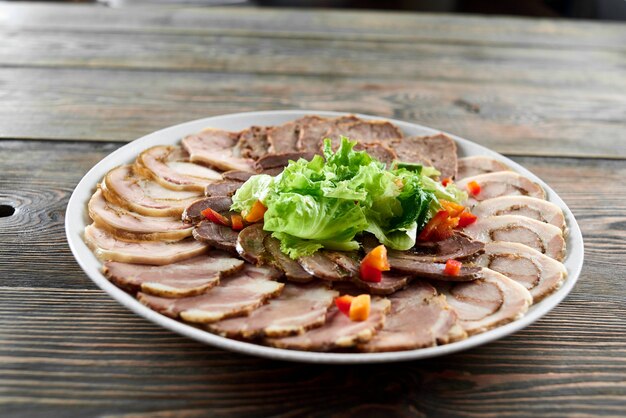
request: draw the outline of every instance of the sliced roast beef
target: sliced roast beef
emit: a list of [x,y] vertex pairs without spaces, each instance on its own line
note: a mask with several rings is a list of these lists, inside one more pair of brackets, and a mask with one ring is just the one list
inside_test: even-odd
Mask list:
[[404,136],[401,130],[391,123],[383,120],[359,120],[354,122],[338,123],[333,125],[324,133],[323,138],[331,138],[334,150],[340,146],[340,137],[343,136],[363,144],[374,142],[387,144],[391,140],[396,140]]
[[465,283],[444,283],[439,281],[436,285],[437,289],[445,295],[448,303],[456,312],[459,318],[461,325],[469,335],[477,334],[518,319],[523,316],[532,302],[532,297],[525,287],[503,275],[489,269],[484,269],[483,279]]
[[273,272],[267,269],[246,265],[243,270],[222,280],[219,285],[200,295],[181,298],[165,298],[146,294],[142,292],[138,293],[137,298],[144,304],[154,310],[172,318],[180,318],[188,322],[207,324],[227,318],[246,315],[263,304],[267,300],[279,295],[284,285],[278,282],[274,281]]
[[302,158],[308,161],[312,160],[316,153],[310,152],[302,152],[298,151],[296,152],[290,152],[274,154],[267,154],[263,157],[259,159],[257,163],[263,172],[274,169],[279,168],[283,168],[287,166],[290,161],[296,161]]
[[230,179],[224,179],[212,183],[208,185],[205,190],[205,195],[208,197],[229,197],[233,196],[238,189],[244,184],[244,182]]
[[311,124],[314,124],[328,119],[313,115],[308,115],[301,118],[273,127],[268,130],[268,141],[270,145],[268,152],[273,153],[281,153],[298,151],[303,149],[298,147],[298,142],[302,128]]
[[165,187],[174,190],[182,190],[203,191],[207,185],[217,180],[222,179],[220,173],[201,165],[190,162],[188,153],[178,146],[155,146],[144,151],[136,158],[135,167],[136,171],[140,174],[155,181]]
[[457,186],[462,190],[466,190],[470,182],[476,182],[480,187],[479,193],[470,195],[468,200],[468,204],[473,205],[481,201],[502,196],[528,196],[541,199],[545,199],[545,191],[537,184],[527,178],[512,171],[503,171],[484,174],[479,175],[462,179],[457,182]]
[[476,264],[486,267],[503,274],[519,283],[529,290],[535,304],[562,286],[567,274],[565,266],[561,263],[523,244],[504,242],[492,242],[485,245],[485,253],[476,259]]
[[269,144],[267,136],[268,127],[258,126],[253,126],[244,130],[239,134],[239,138],[236,147],[242,157],[257,160],[268,152]]
[[548,201],[528,196],[503,196],[485,200],[475,205],[472,209],[472,213],[480,218],[492,216],[509,215],[518,215],[523,216],[551,224],[563,230],[566,229],[565,219],[562,210],[556,205]]
[[129,263],[160,265],[168,264],[188,259],[204,253],[208,250],[207,246],[191,238],[173,242],[165,241],[125,241],[92,224],[85,228],[84,238],[86,243],[98,258],[104,261],[115,261]]
[[495,241],[514,242],[524,244],[550,257],[560,261],[565,257],[565,243],[561,229],[552,225],[522,216],[514,215],[503,215],[479,219],[474,223],[465,228],[464,232],[476,239],[486,243]]
[[96,225],[101,228],[105,229],[115,236],[129,240],[180,240],[185,238],[191,236],[193,227],[191,224],[182,222],[178,217],[153,217],[139,214],[128,210],[105,200],[100,190],[98,190],[89,201],[88,206],[89,215]]
[[197,240],[205,243],[214,248],[225,250],[231,253],[237,253],[236,249],[236,245],[238,234],[238,232],[227,226],[217,224],[207,220],[203,220],[193,229],[193,237]]
[[[298,262],[306,272],[322,280],[337,281],[349,280],[354,276],[355,272],[351,269],[347,269],[336,263],[333,259],[336,253],[331,252],[331,257],[328,256],[329,251],[323,250],[319,250],[311,255],[300,257]],[[345,262],[349,262],[346,258]]]
[[207,197],[195,201],[185,209],[182,215],[182,221],[190,223],[197,223],[205,219],[201,212],[209,208],[210,208],[219,213],[224,215],[228,213],[231,205],[232,205],[232,201],[230,197]]
[[302,266],[285,254],[280,249],[280,242],[275,238],[271,237],[271,234],[264,237],[263,243],[266,250],[269,254],[268,263],[272,265],[283,272],[284,272],[286,278],[290,281],[304,283],[309,282],[315,278],[308,272],[304,270]]
[[132,292],[141,291],[148,294],[165,297],[186,297],[200,294],[217,285],[220,279],[241,270],[245,262],[218,251],[213,251],[208,254],[199,256],[183,261],[162,266],[152,266],[115,262],[105,262],[103,269],[104,274],[116,285]]
[[491,157],[483,156],[472,156],[458,159],[458,166],[457,179],[461,179],[478,175],[483,174],[501,171],[506,171],[511,169],[504,163]]
[[357,143],[354,149],[357,151],[365,151],[371,156],[383,163],[385,163],[387,168],[390,168],[393,161],[397,159],[397,155],[392,149],[385,145],[380,142],[376,141],[377,142],[363,143]]
[[303,151],[309,151],[319,153],[321,149],[322,140],[324,139],[327,132],[330,128],[342,123],[347,123],[360,121],[360,119],[353,115],[347,115],[336,118],[323,118],[311,119],[301,125],[297,145],[297,149]]
[[428,136],[418,136],[408,137],[398,140],[392,142],[390,146],[394,149],[400,161],[434,166],[441,173],[440,177],[454,179],[457,173],[457,149],[456,144],[453,139],[443,134]]
[[389,295],[402,289],[405,288],[414,277],[413,275],[401,274],[390,272],[383,272],[381,282],[370,282],[361,280],[360,277],[356,276],[352,278],[352,283],[358,288],[367,290],[369,294],[378,295]]
[[373,297],[372,299],[369,317],[363,321],[352,321],[334,306],[328,310],[325,325],[310,330],[302,334],[283,338],[272,338],[266,340],[269,345],[281,348],[311,351],[326,351],[339,348],[353,347],[358,344],[368,342],[384,324],[386,314],[390,308],[390,303],[388,299]]
[[236,146],[239,134],[217,129],[209,128],[199,133],[187,136],[181,142],[182,146],[190,155],[190,161],[208,165],[224,171],[231,170],[255,171],[254,160],[243,156],[238,153]]
[[332,304],[338,292],[329,289],[321,282],[309,284],[286,284],[279,297],[270,300],[266,304],[254,310],[246,317],[232,318],[209,324],[208,329],[213,332],[224,336],[249,339],[261,337],[282,337],[301,334],[307,330],[321,326],[325,323],[327,310]]
[[193,191],[186,191],[172,190],[164,187],[154,181],[141,176],[134,171],[131,165],[116,167],[107,173],[100,186],[106,200],[117,205],[138,213],[149,216],[179,216],[187,206],[200,197],[200,193]]
[[252,264],[259,265],[266,264],[270,256],[264,245],[264,238],[269,235],[269,232],[263,230],[263,223],[256,223],[246,227],[239,232],[236,245],[236,250],[241,257]]
[[400,351],[434,346],[438,344],[444,344],[466,338],[467,334],[459,324],[457,313],[448,304],[445,297],[437,294],[436,289],[424,281],[417,281],[405,289],[395,293],[389,297],[391,304],[391,311],[387,316],[383,327],[368,343],[359,345],[360,351],[373,352]]

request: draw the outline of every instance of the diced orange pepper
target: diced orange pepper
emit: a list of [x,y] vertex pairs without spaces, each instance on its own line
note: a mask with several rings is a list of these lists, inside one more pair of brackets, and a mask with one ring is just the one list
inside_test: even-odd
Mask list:
[[446,210],[439,210],[436,215],[432,217],[423,229],[418,236],[417,239],[421,241],[427,241],[432,239],[434,231],[436,231],[440,223],[445,222],[449,215]]
[[477,220],[477,217],[468,211],[463,211],[460,215],[458,226],[460,227],[464,227],[469,225],[473,223]]
[[231,217],[231,221],[232,229],[236,231],[238,231],[242,230],[244,226],[243,222],[243,218],[238,214],[232,214]]
[[245,216],[245,221],[252,223],[262,220],[267,209],[261,202],[257,200],[252,206],[248,213]]
[[444,274],[452,276],[457,276],[461,273],[460,272],[462,266],[462,263],[458,261],[453,259],[449,259],[446,263],[444,269]]
[[229,226],[229,219],[224,216],[210,208],[205,208],[201,213],[204,217],[214,223],[226,226]]
[[451,178],[444,178],[441,182],[444,187],[446,187],[452,182]]
[[368,319],[370,313],[371,303],[371,298],[369,294],[363,294],[353,298],[350,306],[349,313],[349,318],[353,321],[364,321]]
[[444,200],[440,200],[439,202],[443,208],[444,209],[448,212],[450,217],[456,217],[460,215],[465,209],[465,207],[464,206],[450,201]]
[[371,282],[380,282],[382,279],[382,271],[390,271],[390,265],[387,256],[387,251],[385,245],[379,245],[368,253],[363,259],[360,264],[360,276],[361,280]]
[[469,193],[473,196],[477,196],[481,192],[481,188],[480,184],[475,181],[470,181],[466,186]]
[[353,296],[349,295],[345,295],[343,296],[337,297],[335,300],[335,304],[340,312],[341,312],[347,316],[349,316],[350,308],[351,304],[353,300]]

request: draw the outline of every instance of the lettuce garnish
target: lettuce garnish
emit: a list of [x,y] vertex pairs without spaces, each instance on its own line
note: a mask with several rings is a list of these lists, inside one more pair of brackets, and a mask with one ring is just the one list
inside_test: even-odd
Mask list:
[[355,250],[359,247],[354,236],[364,231],[374,234],[381,243],[392,249],[407,250],[414,246],[417,234],[440,208],[439,198],[459,203],[466,199],[466,195],[452,184],[445,187],[432,177],[440,175],[434,168],[408,163],[397,163],[389,170],[380,162],[363,151],[354,151],[355,142],[342,137],[339,149],[333,152],[329,138],[324,141],[323,157],[318,155],[310,161],[303,160],[291,161],[281,174],[273,177],[264,174],[252,176],[233,196],[232,211],[248,212],[256,200],[260,200],[267,208],[264,218],[264,229],[281,242],[281,250],[294,259],[311,254],[322,248],[341,250]]

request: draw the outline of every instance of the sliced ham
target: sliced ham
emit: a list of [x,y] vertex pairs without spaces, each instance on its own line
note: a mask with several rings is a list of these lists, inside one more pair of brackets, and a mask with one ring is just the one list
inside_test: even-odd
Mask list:
[[297,143],[297,149],[303,151],[310,151],[320,153],[322,141],[329,129],[342,123],[358,122],[360,119],[353,115],[348,115],[335,118],[324,118],[310,119],[300,125],[299,136]]
[[107,201],[100,190],[97,190],[88,203],[88,207],[89,215],[97,226],[106,230],[116,236],[130,241],[169,240],[171,241],[178,240],[191,236],[193,228],[191,224],[182,222],[178,217],[155,217],[143,215],[133,212]]
[[417,163],[434,167],[441,173],[439,177],[454,179],[457,173],[457,149],[456,144],[453,139],[443,134],[428,136],[414,136],[392,141],[390,145],[397,154],[400,161],[412,163]]
[[206,245],[191,238],[173,242],[163,241],[147,241],[131,242],[120,239],[111,234],[107,231],[92,224],[86,227],[84,238],[86,243],[94,252],[98,258],[104,261],[115,261],[129,263],[160,265],[168,264],[188,259],[204,253],[209,249]]
[[184,211],[182,215],[182,221],[190,223],[197,223],[205,219],[201,212],[209,208],[210,208],[219,213],[225,215],[229,212],[232,202],[231,198],[222,196],[223,197],[208,197],[197,200],[190,204]]
[[532,296],[524,286],[495,271],[485,268],[483,278],[472,282],[451,284],[437,283],[436,286],[440,292],[444,294],[449,305],[456,311],[462,327],[470,335],[477,334],[521,318],[532,303]]
[[465,178],[457,182],[457,186],[462,190],[466,190],[469,182],[476,182],[480,187],[480,192],[476,195],[469,195],[468,204],[473,205],[478,202],[502,196],[528,196],[540,199],[545,199],[545,191],[537,184],[527,178],[512,171],[502,171],[500,172],[489,173]]
[[282,338],[273,338],[265,340],[269,345],[281,348],[310,351],[326,351],[339,348],[353,347],[358,344],[370,341],[376,332],[383,326],[386,314],[390,308],[390,301],[384,298],[374,297],[371,302],[370,316],[364,321],[352,321],[334,306],[329,309],[324,325],[299,335]]
[[470,236],[485,243],[497,241],[512,242],[524,244],[554,259],[561,261],[565,255],[565,242],[561,229],[553,225],[522,216],[516,215],[503,215],[479,219],[474,223],[465,228],[464,232]]
[[199,256],[183,261],[162,266],[152,266],[115,262],[105,262],[103,269],[104,274],[114,283],[118,286],[133,292],[141,291],[145,293],[169,298],[194,296],[202,293],[219,284],[220,278],[230,275],[243,268],[245,262],[218,251],[213,251],[209,254]]
[[231,318],[214,323],[208,326],[209,330],[222,336],[251,339],[261,337],[282,337],[301,334],[307,330],[321,326],[325,323],[327,310],[333,303],[334,299],[339,293],[329,289],[323,284],[318,282],[313,284],[286,284],[279,297],[270,300],[266,304],[254,310],[246,317]]
[[434,346],[438,344],[444,344],[466,338],[467,334],[459,324],[457,313],[447,304],[445,296],[437,294],[436,289],[428,283],[421,281],[417,281],[405,289],[395,293],[389,298],[391,302],[391,312],[387,315],[383,328],[367,343],[359,346],[360,351],[371,352],[382,352],[408,350]]
[[156,146],[143,151],[136,159],[135,167],[137,172],[144,176],[152,179],[163,186],[170,189],[177,190],[203,191],[208,184],[221,179],[221,174],[209,168],[189,161],[189,155],[180,146]]
[[203,220],[193,229],[193,237],[198,241],[205,243],[214,248],[221,249],[236,254],[236,245],[238,234],[238,232],[233,230],[231,227],[217,224],[207,220]]
[[360,120],[352,122],[338,123],[333,125],[325,132],[322,138],[331,138],[334,150],[340,146],[340,141],[341,135],[351,140],[355,140],[359,143],[364,144],[375,142],[380,143],[387,143],[393,139],[403,138],[403,132],[391,123],[383,120]]
[[485,245],[485,253],[476,259],[476,264],[486,267],[503,274],[519,283],[529,290],[535,304],[562,286],[567,274],[565,266],[561,263],[523,244],[504,242],[493,242]]
[[458,159],[458,166],[457,179],[461,179],[478,175],[483,174],[501,171],[507,171],[511,169],[504,163],[490,157],[482,156],[472,156]]
[[475,205],[472,209],[472,213],[480,218],[492,216],[509,215],[518,215],[523,216],[554,225],[562,230],[566,229],[565,219],[562,210],[556,205],[545,200],[527,196],[503,196],[485,200]]
[[127,165],[115,168],[107,173],[101,185],[102,192],[107,201],[144,215],[151,216],[180,216],[186,207],[201,196],[199,192],[172,190],[164,187],[154,181],[141,176],[134,172],[132,166]]
[[226,318],[246,315],[263,304],[267,300],[280,294],[284,285],[275,281],[271,270],[246,265],[243,270],[230,277],[223,279],[221,283],[207,292],[196,296],[181,298],[165,298],[151,295],[141,292],[137,294],[139,301],[154,310],[172,318],[180,318],[188,322],[206,324],[218,321]]
[[190,161],[205,164],[223,171],[231,170],[256,171],[255,168],[254,160],[239,155],[235,146],[238,140],[238,134],[218,129],[208,128],[199,133],[187,136],[181,142],[182,146],[190,155]]
[[241,157],[257,160],[268,152],[269,145],[267,135],[268,127],[258,126],[253,126],[244,130],[239,134],[239,138],[236,147],[238,150]]

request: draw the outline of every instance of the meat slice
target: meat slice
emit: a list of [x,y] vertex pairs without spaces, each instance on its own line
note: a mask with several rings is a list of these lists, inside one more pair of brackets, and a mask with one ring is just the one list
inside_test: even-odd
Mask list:
[[480,218],[492,216],[509,215],[519,215],[554,225],[562,230],[566,229],[565,219],[562,210],[556,205],[545,200],[527,196],[503,196],[485,200],[475,205],[472,209],[472,213]]
[[390,168],[393,161],[397,159],[397,155],[392,149],[385,145],[380,142],[376,141],[377,142],[363,143],[357,143],[354,149],[357,151],[365,151],[371,156],[375,158],[379,161],[385,164],[387,168]]
[[225,180],[235,180],[243,183],[243,182],[247,181],[250,177],[256,174],[257,173],[247,171],[235,170],[230,170],[222,173],[222,178]]
[[271,270],[246,265],[243,270],[230,277],[223,279],[221,283],[207,292],[196,296],[181,298],[165,298],[151,295],[141,292],[137,294],[138,300],[152,309],[164,315],[174,318],[179,318],[192,323],[207,324],[227,318],[246,315],[263,304],[267,300],[280,294],[284,285],[275,281]]
[[132,292],[141,291],[145,293],[169,298],[193,296],[203,293],[219,283],[221,277],[225,277],[242,269],[244,265],[243,261],[229,256],[218,251],[213,251],[209,254],[199,256],[183,261],[162,266],[152,266],[115,262],[105,262],[102,272],[114,283],[118,286]]
[[238,232],[227,226],[217,224],[207,220],[203,220],[193,229],[193,237],[198,241],[205,243],[214,248],[221,249],[236,254],[236,245],[238,234]]
[[290,161],[296,161],[302,158],[308,161],[312,160],[316,153],[310,152],[302,152],[298,151],[296,152],[289,152],[273,154],[267,154],[261,158],[257,162],[258,166],[264,171],[279,168],[283,168],[287,166]]
[[511,169],[507,165],[493,158],[485,156],[472,156],[458,159],[458,166],[457,179],[461,179],[478,175],[483,174],[501,171],[507,171]]
[[246,227],[240,231],[237,238],[236,247],[237,252],[242,258],[251,263],[257,265],[266,264],[271,256],[264,245],[264,239],[271,233],[263,230],[263,223],[257,223]]
[[115,168],[108,172],[101,183],[100,187],[106,200],[117,205],[138,213],[149,216],[180,216],[186,207],[202,195],[196,191],[182,191],[167,189],[154,181],[141,176],[134,172],[132,166],[127,165]]
[[282,337],[301,334],[307,330],[321,326],[325,323],[327,310],[333,303],[334,299],[339,293],[329,289],[320,282],[311,284],[286,284],[280,296],[271,300],[266,304],[252,311],[249,316],[227,319],[209,325],[208,329],[214,333],[233,338],[244,338],[249,339],[261,337]]
[[268,254],[267,263],[275,267],[284,272],[286,278],[290,281],[304,283],[309,282],[315,278],[298,263],[285,254],[280,249],[280,243],[277,239],[268,235],[264,237],[263,244]]
[[[346,269],[345,267],[335,262],[337,253],[330,252],[330,258],[327,250],[320,250],[309,256],[299,257],[298,262],[306,272],[322,280],[335,281],[340,281],[349,280],[355,275],[355,271],[351,268]],[[350,263],[347,259],[343,261]]]
[[417,262],[409,258],[401,258],[388,256],[388,260],[391,266],[392,271],[400,272],[422,278],[435,280],[459,282],[470,281],[480,278],[482,273],[482,269],[474,266],[464,265],[461,267],[458,275],[449,275],[444,272],[445,267],[445,263]]
[[535,304],[562,286],[567,274],[565,266],[561,263],[523,244],[504,242],[493,242],[485,245],[485,253],[475,260],[476,264],[498,272],[521,284],[530,291]]
[[195,201],[185,209],[182,215],[182,221],[190,223],[197,223],[205,219],[202,213],[205,209],[210,208],[219,213],[224,215],[228,213],[232,204],[231,198],[222,196],[223,197],[207,197]]
[[181,142],[182,146],[190,155],[190,161],[205,164],[223,171],[232,170],[255,171],[254,160],[241,156],[238,152],[236,146],[239,134],[218,129],[208,128],[199,133],[187,136]]
[[167,188],[175,190],[182,190],[203,191],[208,184],[221,179],[220,173],[201,165],[189,162],[189,155],[180,146],[156,146],[143,151],[137,158],[135,164],[135,168],[137,172],[145,177],[150,178]]
[[522,317],[528,309],[532,302],[532,298],[528,290],[518,283],[499,273],[488,269],[484,269],[483,279],[465,283],[445,284],[441,282],[436,284],[437,289],[444,294],[449,305],[456,311],[463,329],[470,335],[477,334],[513,321]]
[[302,127],[313,123],[317,123],[328,119],[313,115],[308,115],[301,118],[273,127],[268,130],[268,141],[270,145],[268,152],[273,153],[277,153],[292,152],[300,150],[298,143],[299,138]]
[[264,155],[268,152],[269,144],[267,136],[268,127],[258,126],[253,126],[244,130],[239,134],[239,138],[236,147],[242,157],[256,160]]
[[212,183],[208,185],[205,190],[205,195],[208,197],[229,197],[233,196],[238,189],[245,183],[237,180],[228,179],[224,179]]
[[468,200],[468,204],[473,205],[481,201],[502,196],[509,196],[518,195],[534,197],[540,199],[545,199],[545,191],[537,184],[527,178],[512,171],[502,171],[474,176],[465,178],[457,182],[457,186],[462,190],[466,190],[469,182],[476,182],[480,187],[480,192],[476,195],[471,196]]
[[352,283],[357,287],[361,289],[367,290],[368,293],[375,295],[390,295],[406,287],[414,277],[413,275],[401,274],[389,272],[383,272],[381,282],[369,282],[361,280],[358,276],[352,277]]
[[164,265],[188,259],[204,253],[208,250],[207,246],[191,238],[173,242],[163,241],[143,241],[133,242],[125,241],[116,237],[105,230],[98,227],[92,224],[85,228],[84,237],[86,243],[98,258],[104,261],[115,261],[129,263],[159,265]]
[[456,341],[466,338],[467,334],[459,324],[457,313],[447,304],[445,296],[437,294],[436,289],[428,283],[421,281],[417,281],[405,289],[395,293],[389,298],[391,302],[391,311],[387,316],[383,327],[368,343],[360,345],[358,350],[368,352],[378,352],[397,351],[423,348]]
[[336,118],[324,118],[310,119],[301,124],[299,132],[299,137],[297,143],[297,149],[303,151],[308,151],[320,153],[322,141],[329,129],[339,124],[344,123],[358,122],[360,119],[353,115],[347,115]]
[[281,348],[310,351],[326,351],[339,348],[353,347],[358,344],[368,342],[384,324],[386,314],[390,308],[390,301],[384,298],[374,297],[371,302],[370,315],[366,321],[352,321],[334,306],[328,310],[325,324],[299,335],[282,338],[273,338],[265,340],[269,345]]
[[392,141],[390,145],[396,153],[400,161],[433,166],[441,173],[440,177],[454,179],[457,174],[457,149],[456,144],[453,139],[446,135],[442,134],[428,136],[418,136],[408,137]]
[[185,238],[191,236],[193,227],[191,224],[182,222],[178,217],[155,217],[147,216],[132,212],[107,201],[100,190],[97,190],[88,203],[88,207],[89,215],[97,226],[106,230],[110,233],[118,237],[129,240],[180,240]]
[[464,229],[465,233],[474,238],[485,243],[496,241],[513,242],[524,244],[550,257],[560,261],[565,257],[565,241],[561,229],[552,225],[522,216],[516,215],[503,215],[479,219],[474,223]]
[[383,120],[359,120],[354,122],[337,123],[332,126],[324,133],[323,138],[329,138],[332,140],[333,148],[338,148],[340,144],[340,137],[345,136],[351,140],[355,140],[359,143],[369,143],[374,142],[383,143],[387,143],[391,140],[402,138],[404,136],[401,130],[391,123]]

